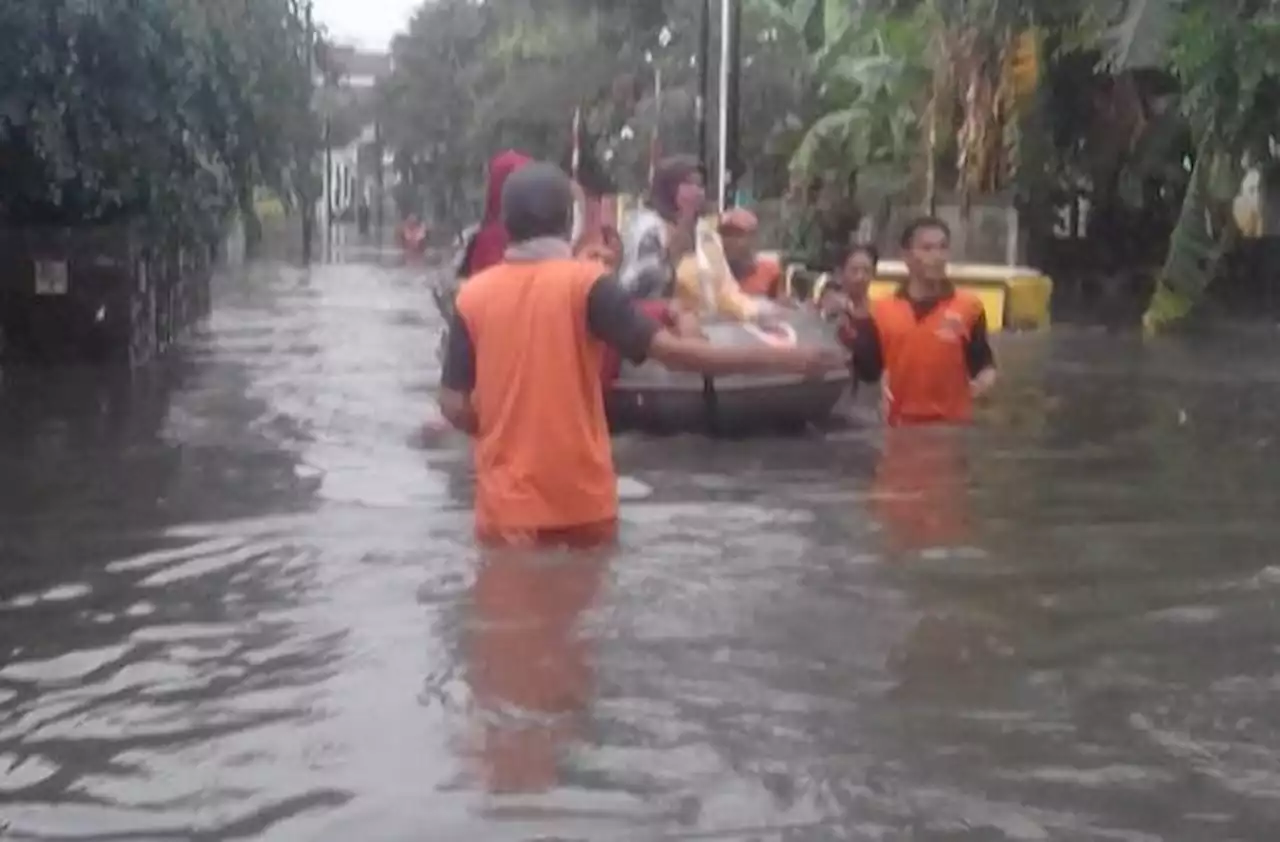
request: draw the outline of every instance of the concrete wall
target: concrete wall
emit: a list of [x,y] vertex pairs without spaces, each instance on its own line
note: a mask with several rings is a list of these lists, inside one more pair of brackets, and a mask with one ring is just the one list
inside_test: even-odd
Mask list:
[[[1006,203],[974,203],[966,214],[958,204],[939,204],[937,215],[950,226],[952,233],[952,259],[956,262],[1020,265],[1026,261],[1025,235],[1020,229],[1018,212]],[[900,252],[899,244],[901,231],[910,220],[920,215],[921,210],[913,205],[892,208],[888,225],[874,236],[883,257],[896,257]]]

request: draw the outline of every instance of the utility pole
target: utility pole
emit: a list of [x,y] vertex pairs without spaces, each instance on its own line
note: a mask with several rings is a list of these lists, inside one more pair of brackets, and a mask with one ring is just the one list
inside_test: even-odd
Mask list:
[[741,87],[742,55],[742,8],[740,0],[723,0],[729,6],[727,43],[729,53],[721,59],[728,65],[727,103],[724,107],[727,113],[726,160],[724,166],[727,171],[728,189],[728,204],[737,205],[740,200],[740,182],[746,171],[741,152]]
[[303,263],[310,263],[312,258],[315,222],[315,202],[312,187],[314,175],[314,140],[310,118],[315,101],[314,85],[315,67],[313,0],[307,0],[305,7],[304,48],[306,52],[307,82],[309,94],[307,107],[308,117],[308,125],[303,150],[305,159],[303,163],[301,179],[302,191],[302,233]]
[[710,152],[708,138],[708,101],[710,97],[711,28],[711,0],[702,0],[699,33],[699,42],[697,59],[698,79],[698,90],[695,102],[695,118],[698,129],[698,149],[699,159],[704,171],[704,176],[710,176]]
[[323,140],[325,148],[324,158],[325,162],[324,189],[326,243],[332,235],[333,196],[332,159],[331,136],[332,128],[330,112],[327,101],[328,89],[328,83],[326,78],[325,87],[326,100],[324,114]]
[[729,133],[729,100],[731,67],[730,54],[731,50],[732,0],[720,0],[721,5],[718,89],[718,102],[717,175],[716,182],[718,211],[722,213],[726,210],[729,200],[729,166],[728,155]]
[[375,223],[379,244],[383,239],[382,235],[384,224],[385,187],[384,176],[384,152],[381,119],[375,119],[374,129],[375,133],[376,167],[375,175],[376,185],[376,196]]

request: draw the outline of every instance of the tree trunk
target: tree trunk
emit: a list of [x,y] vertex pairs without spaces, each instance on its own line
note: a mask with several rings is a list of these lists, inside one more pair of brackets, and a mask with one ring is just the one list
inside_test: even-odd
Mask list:
[[1215,210],[1210,188],[1210,174],[1215,158],[1220,154],[1214,130],[1206,131],[1198,145],[1194,164],[1176,225],[1170,237],[1168,251],[1153,294],[1143,318],[1144,333],[1152,335],[1176,324],[1188,316],[1200,301],[1217,272],[1223,256],[1230,247],[1237,233],[1234,221],[1228,213],[1219,225],[1215,225]]
[[238,202],[240,215],[244,233],[245,254],[251,257],[258,254],[263,238],[263,227],[255,206],[252,188],[243,188],[239,190]]

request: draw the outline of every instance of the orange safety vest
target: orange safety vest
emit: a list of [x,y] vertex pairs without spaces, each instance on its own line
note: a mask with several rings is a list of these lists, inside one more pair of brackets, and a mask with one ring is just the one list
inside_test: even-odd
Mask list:
[[972,538],[967,486],[968,472],[963,439],[956,437],[957,430],[939,429],[897,429],[887,431],[884,449],[877,464],[873,486],[873,511],[894,551],[919,551],[934,548],[952,548],[969,544]]
[[923,318],[918,318],[911,301],[901,293],[875,302],[872,312],[882,351],[885,382],[890,395],[887,421],[891,426],[926,423],[962,423],[971,420],[973,400],[965,350],[973,329],[984,311],[980,300],[968,293],[957,291],[940,300]]
[[739,280],[739,284],[743,292],[749,295],[766,297],[772,299],[778,297],[783,277],[782,268],[777,261],[762,257],[756,259],[752,272],[746,277]]
[[458,292],[457,310],[471,338],[475,353],[476,379],[471,401],[479,423],[474,445],[476,472],[476,528],[485,543],[537,542],[540,533],[580,527],[607,531],[618,511],[615,473],[600,381],[604,347],[588,330],[586,311],[589,291],[606,272],[597,262],[559,259],[527,263],[503,262],[472,277]]
[[483,553],[470,603],[474,615],[467,627],[468,678],[478,712],[480,758],[488,787],[495,792],[544,792],[558,784],[558,758],[578,737],[579,714],[590,701],[594,679],[594,653],[591,643],[578,629],[582,615],[594,602],[607,575],[608,553],[581,553],[546,564],[544,557],[505,550]]

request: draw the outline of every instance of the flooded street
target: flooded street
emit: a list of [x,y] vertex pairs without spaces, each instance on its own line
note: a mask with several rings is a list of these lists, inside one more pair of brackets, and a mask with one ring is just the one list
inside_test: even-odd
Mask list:
[[1280,822],[1280,438],[1280,335],[1267,332],[1144,346],[1134,338],[1075,330],[1002,338],[1003,388],[975,431],[882,434],[872,426],[810,439],[745,442],[626,438],[615,443],[624,495],[622,548],[608,559],[549,557],[544,565],[479,567],[471,542],[469,454],[464,443],[416,446],[413,433],[433,411],[437,322],[421,272],[387,262],[298,269],[262,263],[217,288],[213,319],[145,383],[113,384],[97,373],[6,374],[0,410],[0,838],[18,840],[415,840],[730,840],[734,842],[1271,841]]

